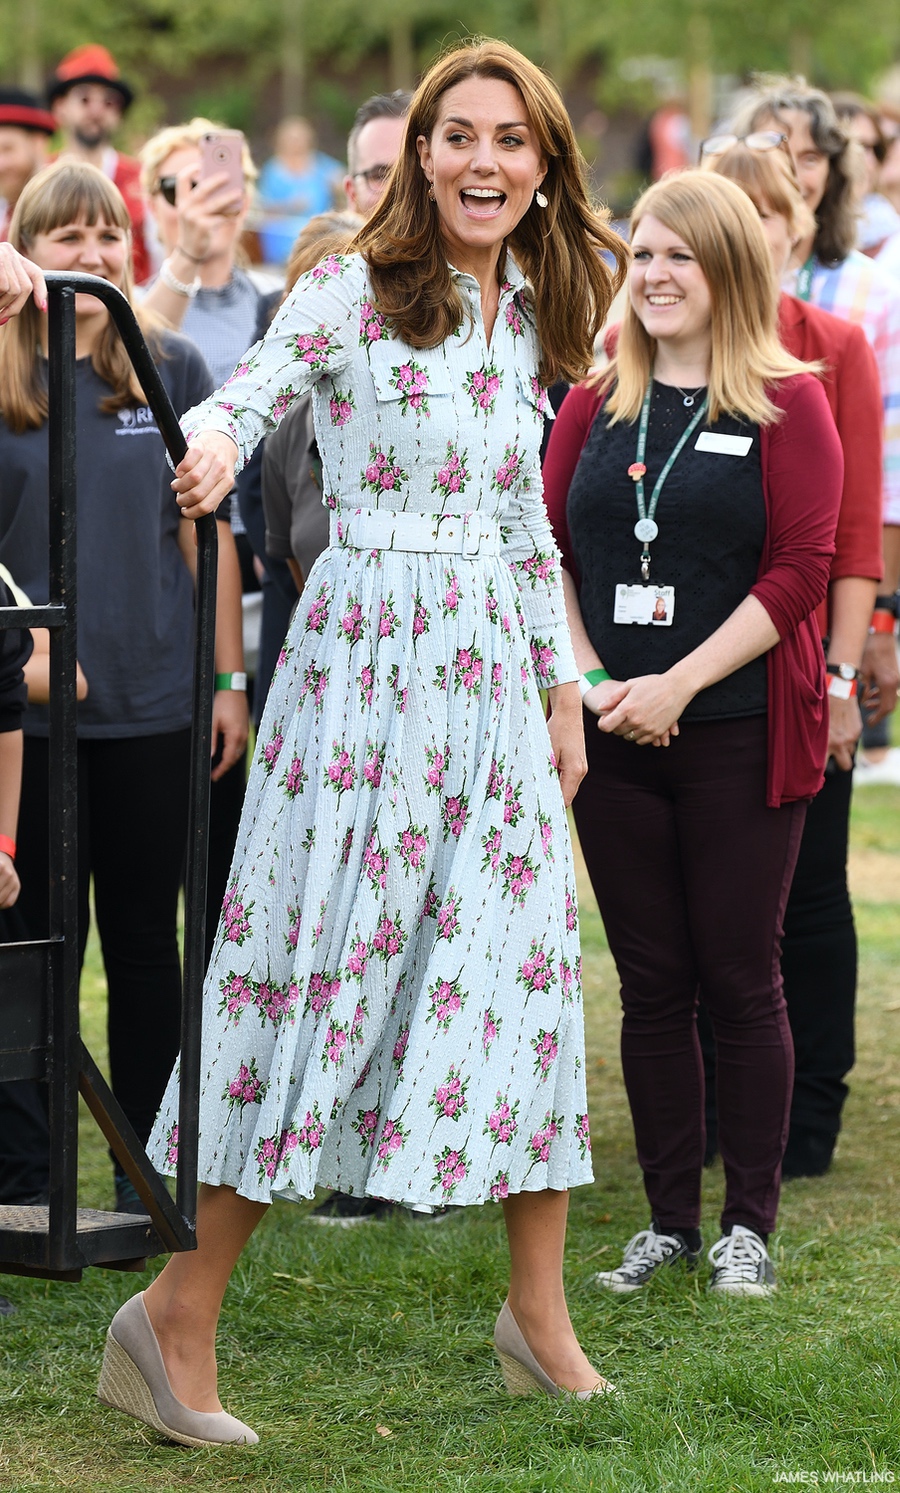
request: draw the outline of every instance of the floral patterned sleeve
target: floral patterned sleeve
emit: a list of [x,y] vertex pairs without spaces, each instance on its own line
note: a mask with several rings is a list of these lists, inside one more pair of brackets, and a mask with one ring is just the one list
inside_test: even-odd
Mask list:
[[506,558],[517,584],[522,620],[529,633],[532,662],[538,687],[547,689],[579,678],[567,624],[561,574],[560,554],[551,530],[544,505],[540,464],[538,460],[531,472],[523,474],[518,486],[508,489],[507,504],[501,523]]
[[297,397],[307,394],[322,377],[343,371],[351,360],[359,313],[358,298],[359,262],[333,254],[299,279],[274,318],[267,335],[247,352],[233,373],[209,399],[187,411],[180,423],[187,441],[204,429],[221,431],[233,439],[239,450],[237,471],[244,466],[261,439],[278,424]]

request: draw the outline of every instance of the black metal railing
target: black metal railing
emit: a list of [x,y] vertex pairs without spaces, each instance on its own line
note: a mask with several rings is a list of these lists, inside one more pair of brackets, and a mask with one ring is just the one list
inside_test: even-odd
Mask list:
[[[178,1159],[174,1202],[82,1042],[79,1019],[76,679],[77,596],[76,528],[75,295],[87,292],[103,301],[118,329],[172,461],[177,465],[187,449],[174,410],[129,303],[113,285],[92,275],[49,273],[47,278],[49,337],[49,598],[47,606],[0,608],[0,628],[43,627],[50,629],[50,926],[48,939],[0,946],[0,1081],[33,1077],[49,1084],[50,1208],[0,1208],[0,1272],[78,1279],[85,1264],[140,1269],[147,1255],[195,1247],[202,983],[204,973],[211,716],[213,695],[217,537],[214,517],[196,522],[198,551],[190,790],[185,902]],[[79,1091],[147,1209],[147,1217],[77,1209]]]

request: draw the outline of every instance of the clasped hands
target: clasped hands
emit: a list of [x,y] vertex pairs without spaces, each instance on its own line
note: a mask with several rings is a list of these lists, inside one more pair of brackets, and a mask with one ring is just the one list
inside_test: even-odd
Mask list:
[[678,719],[693,695],[670,671],[662,674],[649,674],[624,681],[608,680],[595,685],[584,697],[584,706],[598,717],[598,728],[608,734],[616,734],[640,746],[668,747],[672,737],[679,735]]

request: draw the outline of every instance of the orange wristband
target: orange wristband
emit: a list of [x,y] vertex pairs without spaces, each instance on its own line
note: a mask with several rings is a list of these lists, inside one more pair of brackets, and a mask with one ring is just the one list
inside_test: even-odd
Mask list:
[[10,837],[0,833],[0,853],[6,853],[14,862],[16,855],[16,842]]
[[895,619],[891,612],[880,610],[875,610],[872,615],[869,631],[872,633],[881,633],[893,635],[895,630]]

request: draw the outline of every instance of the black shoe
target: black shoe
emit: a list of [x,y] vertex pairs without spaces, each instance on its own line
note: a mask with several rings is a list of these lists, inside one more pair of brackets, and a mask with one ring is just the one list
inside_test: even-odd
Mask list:
[[699,1260],[699,1250],[691,1250],[681,1235],[658,1233],[651,1222],[651,1227],[635,1235],[626,1246],[622,1265],[615,1269],[596,1273],[592,1278],[593,1283],[616,1293],[630,1293],[643,1287],[660,1268],[683,1260],[689,1269],[694,1268]]
[[306,1221],[334,1227],[349,1228],[365,1223],[383,1221],[392,1216],[405,1215],[406,1211],[398,1204],[388,1200],[369,1197],[356,1197],[334,1191],[330,1197],[305,1215]]
[[117,1175],[115,1179],[116,1211],[135,1215],[147,1215],[147,1209],[133,1185],[127,1177]]
[[836,1135],[825,1132],[792,1126],[782,1164],[782,1180],[787,1180],[824,1175],[830,1167],[836,1142]]

